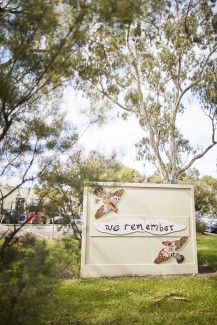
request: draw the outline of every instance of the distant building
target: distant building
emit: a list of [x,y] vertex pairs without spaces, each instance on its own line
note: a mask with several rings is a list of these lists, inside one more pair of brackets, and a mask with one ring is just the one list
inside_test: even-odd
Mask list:
[[[33,188],[27,187],[20,187],[17,189],[13,191],[14,187],[12,186],[3,185],[1,186],[0,187],[0,211],[2,212],[3,209],[18,209],[25,210],[29,207],[32,206],[36,206],[38,203],[38,198]],[[6,195],[11,192],[12,190],[12,193],[5,197],[5,195]]]

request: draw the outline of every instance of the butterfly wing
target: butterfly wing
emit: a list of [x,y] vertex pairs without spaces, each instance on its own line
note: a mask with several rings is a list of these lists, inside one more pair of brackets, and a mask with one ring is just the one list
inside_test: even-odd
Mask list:
[[187,237],[182,237],[178,240],[175,240],[175,244],[177,250],[178,249],[187,241]]
[[117,191],[112,194],[111,193],[110,200],[113,204],[116,204],[120,199],[124,192],[124,190],[122,189]]
[[105,197],[106,195],[103,191],[99,189],[95,189],[93,192],[95,195],[101,198]]
[[105,205],[102,206],[96,211],[95,218],[98,219],[102,217],[102,216],[110,211],[109,207]]
[[94,192],[94,194],[101,198],[102,198],[106,201],[110,201],[110,203],[108,202],[104,202],[104,205],[99,208],[96,212],[95,217],[97,219],[101,218],[102,216],[110,211],[114,211],[115,205],[120,199],[122,195],[124,192],[124,190],[122,189],[115,192],[109,196],[104,193],[104,192],[97,189]]
[[159,253],[155,260],[154,261],[155,264],[159,264],[169,259],[171,255],[163,248]]

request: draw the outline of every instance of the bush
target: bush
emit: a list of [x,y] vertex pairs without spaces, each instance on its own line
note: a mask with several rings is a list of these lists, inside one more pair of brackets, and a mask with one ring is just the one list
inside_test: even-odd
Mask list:
[[52,264],[56,264],[58,269],[57,271],[59,275],[59,277],[63,279],[67,279],[71,278],[78,277],[80,272],[80,249],[79,242],[71,236],[70,236],[59,239],[58,239],[54,241],[50,242],[49,247],[50,254],[49,259]]

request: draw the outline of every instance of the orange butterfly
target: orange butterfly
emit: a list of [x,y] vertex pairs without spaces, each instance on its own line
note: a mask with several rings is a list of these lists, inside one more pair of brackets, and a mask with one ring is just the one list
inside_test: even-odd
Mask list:
[[154,262],[155,264],[159,264],[167,260],[172,256],[175,257],[176,260],[179,264],[183,262],[184,260],[184,256],[178,253],[177,250],[178,249],[187,241],[187,237],[182,237],[178,240],[172,241],[163,241],[162,244],[166,246],[159,252],[159,253],[157,257]]
[[98,219],[102,217],[105,214],[111,211],[114,211],[116,214],[118,211],[116,205],[119,201],[124,191],[123,189],[117,191],[113,193],[107,194],[104,192],[99,188],[98,188],[94,190],[94,194],[101,198],[102,200],[103,205],[96,211],[95,218]]

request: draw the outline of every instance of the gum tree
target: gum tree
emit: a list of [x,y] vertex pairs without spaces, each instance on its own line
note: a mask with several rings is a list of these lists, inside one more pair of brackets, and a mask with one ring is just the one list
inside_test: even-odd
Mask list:
[[[26,182],[35,180],[44,170],[50,167],[57,157],[71,147],[77,138],[73,131],[65,125],[63,117],[59,112],[59,101],[61,97],[63,87],[68,79],[73,76],[72,68],[74,63],[71,59],[72,54],[76,61],[76,47],[84,42],[86,35],[85,30],[81,30],[88,13],[86,1],[50,0],[43,1],[39,0],[32,1],[18,0],[0,0],[0,126],[0,182],[7,182],[8,179],[13,180],[14,185],[7,194],[0,192],[0,204],[9,195]],[[19,236],[15,236],[22,226],[2,235],[3,243],[1,247],[1,252],[18,240]]]
[[0,83],[0,142],[1,144],[13,124],[17,123],[22,117],[27,118],[27,114],[33,113],[39,99],[49,100],[56,89],[58,89],[54,96],[59,97],[60,92],[60,88],[72,74],[73,61],[69,60],[69,54],[76,56],[75,47],[82,43],[86,36],[85,32],[81,30],[87,14],[87,9],[85,6],[85,1],[74,1],[54,0],[29,2],[24,0],[16,0],[12,1],[0,0]]
[[[82,27],[88,15],[88,6],[85,5],[85,1],[74,1],[54,0],[29,2],[24,0],[0,0],[0,127],[0,182],[5,182],[9,178],[17,181],[14,187],[6,195],[10,195],[13,191],[26,182],[36,179],[39,173],[45,169],[59,153],[64,151],[72,145],[76,137],[74,130],[65,125],[63,117],[59,112],[59,108],[63,87],[69,78],[73,76],[72,68],[74,63],[71,59],[72,54],[76,60],[76,48],[85,41],[86,33]],[[6,197],[1,194],[1,201]]]
[[[214,11],[215,1],[195,0],[177,0],[175,1],[139,1],[139,7],[134,7],[131,1],[123,1],[131,13],[131,19],[121,16],[98,23],[90,30],[89,45],[81,50],[82,64],[79,68],[82,81],[78,79],[77,83],[92,97],[92,110],[105,110],[109,108],[116,108],[119,114],[124,118],[136,115],[145,135],[137,145],[140,158],[152,162],[160,173],[162,182],[173,183],[177,182],[178,176],[192,166],[196,160],[200,159],[212,148],[216,145],[216,75],[217,71],[216,64],[217,16]],[[205,147],[192,148],[189,139],[184,138],[176,123],[185,111],[192,109],[189,101],[197,97],[198,105],[209,119],[211,128],[210,143]]]

